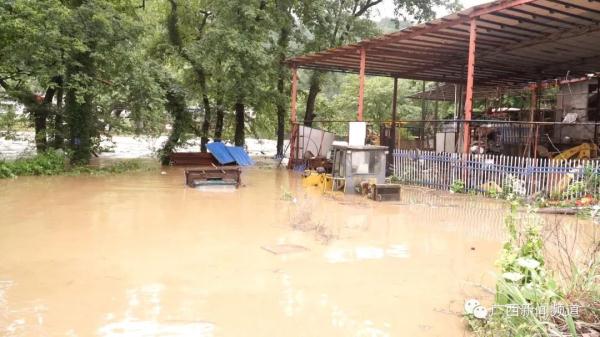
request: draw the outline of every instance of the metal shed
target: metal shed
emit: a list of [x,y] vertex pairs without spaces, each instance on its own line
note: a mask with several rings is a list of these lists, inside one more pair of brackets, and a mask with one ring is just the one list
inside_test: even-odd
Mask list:
[[[569,77],[578,77],[597,72],[600,68],[600,2],[588,0],[498,0],[393,33],[316,53],[296,57],[286,60],[292,69],[292,83],[291,114],[292,124],[297,122],[296,111],[297,69],[301,68],[356,73],[360,75],[358,98],[357,120],[363,121],[364,79],[366,75],[394,77],[394,97],[397,97],[397,78],[433,81],[465,85],[465,98],[463,128],[463,151],[468,152],[470,141],[469,127],[472,113],[474,86],[510,86]],[[393,105],[392,120],[396,122],[396,109]]]

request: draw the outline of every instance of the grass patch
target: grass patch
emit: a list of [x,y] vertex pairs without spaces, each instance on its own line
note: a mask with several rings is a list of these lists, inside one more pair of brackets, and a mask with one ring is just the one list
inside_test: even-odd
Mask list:
[[0,161],[0,178],[14,178],[20,176],[31,176],[56,175],[65,172],[66,168],[67,156],[61,151],[55,151],[51,150],[28,158],[20,158],[13,161]]
[[88,174],[93,175],[116,174],[128,172],[143,171],[149,170],[154,167],[145,161],[135,159],[131,160],[118,161],[111,165],[99,167],[79,165],[70,165],[68,155],[62,151],[50,150],[39,154],[32,157],[20,158],[13,161],[0,161],[0,178],[15,178],[21,176],[41,176],[64,175],[73,175]]
[[96,175],[115,174],[119,174],[128,172],[132,172],[147,171],[155,167],[145,161],[134,159],[129,160],[119,161],[107,166],[100,167],[84,166],[72,166],[69,170],[64,173],[74,175],[85,174]]

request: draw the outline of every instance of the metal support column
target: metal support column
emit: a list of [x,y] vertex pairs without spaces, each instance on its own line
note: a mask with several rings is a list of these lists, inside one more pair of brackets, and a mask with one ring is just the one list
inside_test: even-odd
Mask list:
[[288,164],[288,168],[293,168],[294,162],[297,157],[295,152],[297,151],[297,145],[296,145],[298,137],[297,110],[297,86],[298,82],[297,67],[296,65],[292,65],[291,70],[292,70],[291,93],[291,101],[290,105],[291,111],[291,116],[290,120],[292,125],[291,126],[290,149],[290,156]]
[[470,121],[472,116],[473,104],[473,96],[475,56],[476,48],[477,26],[476,18],[472,18],[470,24],[470,32],[468,56],[467,75],[466,93],[465,102],[464,117],[465,121],[464,125],[463,142],[463,152],[468,154],[470,146]]
[[[435,82],[435,90],[436,94],[434,106],[434,120],[439,120],[439,100],[437,95],[439,94],[439,82]],[[435,151],[437,151],[437,132],[441,131],[440,128],[440,124],[436,122],[436,123],[433,124],[433,136],[434,144],[433,142],[434,150]],[[445,140],[445,135],[444,138]]]
[[366,57],[366,51],[364,47],[360,47],[360,61],[359,84],[359,93],[358,102],[357,121],[363,121],[363,107],[364,93],[365,79]]
[[425,147],[425,140],[426,134],[425,130],[426,126],[425,119],[426,121],[426,113],[425,111],[426,107],[425,94],[426,82],[422,80],[422,87],[421,92],[422,96],[421,101],[421,118],[422,122],[420,124],[420,131],[419,135],[420,149],[423,150],[427,150]]
[[388,163],[387,167],[388,175],[394,174],[394,169],[393,165],[394,161],[394,152],[396,148],[396,134],[397,112],[397,100],[398,82],[398,78],[394,77],[393,97],[392,106],[392,121],[390,129],[390,138],[388,146]]
[[291,122],[296,124],[297,120],[297,85],[298,79],[297,72],[297,68],[294,64],[294,66],[292,66],[292,73],[291,94]]
[[594,143],[598,145],[598,123],[600,120],[598,120],[600,117],[600,75],[597,79],[596,98],[596,123],[594,127]]

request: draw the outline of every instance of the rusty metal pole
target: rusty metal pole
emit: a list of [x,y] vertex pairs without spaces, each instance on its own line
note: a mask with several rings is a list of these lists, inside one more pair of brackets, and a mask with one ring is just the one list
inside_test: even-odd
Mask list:
[[298,138],[297,110],[297,87],[298,83],[297,66],[292,64],[291,71],[292,69],[291,94],[291,101],[290,105],[291,111],[291,116],[290,120],[292,125],[290,141],[290,156],[288,164],[288,168],[293,168],[293,164],[296,157],[297,146],[295,144]]
[[[437,135],[436,135],[439,130],[439,124],[440,123],[436,122],[433,125],[433,133],[434,147],[434,151],[437,151]],[[434,112],[434,120],[438,121],[439,119],[439,97],[436,95],[435,99]],[[439,82],[435,82],[435,89],[437,95],[439,91]]]
[[[534,125],[530,124],[530,135],[529,133],[530,138],[528,141],[528,148],[529,156],[537,157],[537,138],[539,129],[539,125],[535,125],[535,132],[533,132],[533,126]],[[530,87],[531,91],[531,97],[530,118],[530,122],[533,122],[535,119],[535,115],[537,110],[537,106],[539,97],[538,93],[539,87],[539,83],[535,83]]]
[[292,66],[292,73],[291,94],[291,121],[293,124],[297,122],[297,85],[298,79],[297,72],[297,68],[294,64],[294,66]]
[[600,77],[597,78],[596,99],[596,123],[594,127],[594,144],[598,144],[598,118],[600,118]]
[[422,96],[421,101],[421,114],[420,133],[419,137],[420,139],[420,150],[426,150],[425,147],[425,134],[426,122],[425,124],[426,116],[425,109],[426,105],[425,96],[426,81],[422,81],[422,88],[421,92]]
[[388,146],[388,152],[389,150],[388,158],[388,162],[389,162],[387,166],[388,170],[388,175],[394,174],[394,168],[392,165],[394,156],[394,152],[396,148],[396,134],[397,112],[397,100],[398,82],[398,78],[394,77],[393,95],[392,108],[392,121],[390,129],[390,140]]
[[363,121],[363,107],[364,93],[365,79],[366,57],[366,51],[364,47],[360,47],[360,61],[359,84],[359,91],[358,104],[357,121]]
[[476,48],[477,25],[476,18],[472,18],[470,24],[470,32],[468,56],[467,75],[466,93],[465,102],[464,117],[465,121],[464,126],[464,134],[463,149],[464,153],[468,153],[470,146],[470,126],[469,121],[471,120],[473,107],[473,96],[475,56]]

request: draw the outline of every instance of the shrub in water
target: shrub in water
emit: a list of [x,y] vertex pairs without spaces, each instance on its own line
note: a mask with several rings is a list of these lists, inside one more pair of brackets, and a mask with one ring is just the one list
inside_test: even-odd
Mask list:
[[20,158],[14,161],[4,161],[0,162],[0,178],[13,178],[17,176],[30,175],[55,175],[65,171],[66,156],[64,152],[59,150],[49,150],[28,158]]

